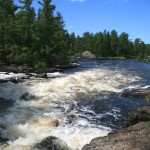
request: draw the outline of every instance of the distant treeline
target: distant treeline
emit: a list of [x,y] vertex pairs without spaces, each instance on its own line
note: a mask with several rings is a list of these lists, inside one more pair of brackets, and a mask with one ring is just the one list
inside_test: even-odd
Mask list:
[[129,58],[135,57],[142,58],[147,56],[150,55],[150,45],[147,44],[147,45],[139,38],[137,38],[133,41],[129,39],[129,34],[128,34],[124,32],[119,35],[118,35],[117,31],[113,30],[111,32],[104,30],[103,32],[95,33],[97,34],[90,33],[88,32],[84,33],[82,37],[78,36],[76,39],[74,33],[71,35],[73,41],[72,51],[73,52],[77,51],[76,52],[76,53],[85,51],[86,50],[93,52],[97,57],[119,57],[121,56]]
[[98,57],[119,56],[132,57],[130,56],[138,57],[142,57],[150,55],[150,45],[145,45],[145,43],[138,38],[133,41],[129,40],[129,35],[126,33],[117,34],[117,31],[114,30],[110,32],[106,31],[94,34],[87,32],[82,35],[84,36],[78,36],[76,37],[74,33],[70,34],[64,28],[65,24],[61,15],[59,12],[55,13],[55,5],[50,4],[52,0],[42,0],[38,2],[40,7],[37,14],[32,6],[33,0],[19,0],[20,6],[16,5],[13,0],[0,0],[0,60],[8,63],[12,63],[21,64],[25,63],[28,65],[36,68],[50,66],[57,63],[60,64],[68,62],[71,55],[80,54],[84,51],[90,51],[94,53]]

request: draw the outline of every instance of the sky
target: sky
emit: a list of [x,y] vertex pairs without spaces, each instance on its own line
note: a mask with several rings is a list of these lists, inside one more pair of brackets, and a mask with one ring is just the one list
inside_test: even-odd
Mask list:
[[[120,35],[120,33],[125,32],[129,34],[129,38],[133,40],[133,42],[135,38],[141,38],[146,44],[150,44],[150,0],[53,0],[51,3],[56,5],[56,11],[62,12],[61,13],[65,22],[65,27],[69,32],[70,33],[75,32],[76,35],[81,35],[85,32],[90,32],[94,33],[102,31],[102,33],[105,29],[108,31],[112,31],[114,28]],[[33,0],[33,5],[37,11],[39,5],[37,4],[37,0]],[[17,0],[14,0],[15,3],[17,3]]]

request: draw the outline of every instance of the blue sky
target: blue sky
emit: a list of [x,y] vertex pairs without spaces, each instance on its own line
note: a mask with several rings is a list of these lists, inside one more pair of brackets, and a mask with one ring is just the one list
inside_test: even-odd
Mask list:
[[[110,31],[114,29],[119,32],[117,33],[119,34],[123,32],[129,33],[130,37],[130,39],[140,38],[146,43],[150,43],[150,0],[53,0],[53,2],[52,3],[56,5],[56,10],[60,12],[61,12],[62,15],[66,25],[65,27],[70,33],[74,31],[76,35],[81,35],[85,32],[88,31],[94,33],[101,31],[105,29],[109,31]],[[38,7],[37,0],[34,0],[33,6],[37,9],[38,9]],[[17,2],[17,0],[14,1]]]

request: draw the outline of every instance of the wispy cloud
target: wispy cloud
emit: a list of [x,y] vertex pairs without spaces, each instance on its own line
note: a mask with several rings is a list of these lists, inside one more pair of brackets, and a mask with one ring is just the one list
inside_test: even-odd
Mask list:
[[70,0],[73,2],[84,2],[86,0]]

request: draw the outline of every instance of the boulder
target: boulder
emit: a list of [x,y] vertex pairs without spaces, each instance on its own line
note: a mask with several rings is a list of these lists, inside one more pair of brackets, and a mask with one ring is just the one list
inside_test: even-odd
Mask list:
[[128,97],[141,98],[145,98],[146,96],[150,96],[150,86],[149,88],[143,89],[137,89],[130,91],[126,91],[123,93],[122,94],[123,97],[127,98]]
[[95,59],[97,57],[89,51],[86,51],[82,53],[82,58],[91,59]]
[[100,137],[92,140],[90,144],[85,145],[82,150],[150,150],[150,121],[146,122],[142,122],[130,127],[114,132],[109,134],[108,136],[104,137]]
[[20,100],[27,101],[29,101],[35,98],[35,96],[30,94],[26,92],[20,97]]
[[52,136],[51,136],[49,137],[48,137],[43,140],[39,143],[34,146],[34,150],[71,150],[64,141],[63,141],[56,137]]
[[138,109],[137,110],[130,113],[129,112],[129,117],[127,119],[127,126],[135,125],[136,123],[150,121],[150,106],[144,106],[146,107],[142,107]]
[[40,73],[35,76],[38,78],[47,78],[47,74],[45,73]]
[[15,78],[11,78],[10,81],[11,82],[15,84],[22,83],[24,81],[21,79]]

